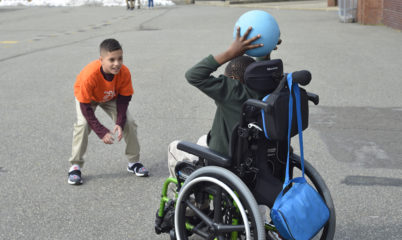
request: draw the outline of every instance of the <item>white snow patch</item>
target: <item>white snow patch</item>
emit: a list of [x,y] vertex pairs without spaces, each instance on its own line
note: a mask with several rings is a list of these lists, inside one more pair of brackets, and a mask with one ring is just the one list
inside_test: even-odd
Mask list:
[[[74,7],[87,5],[106,6],[126,6],[126,0],[30,0],[32,1],[24,0],[0,0],[0,7],[5,6],[41,6],[64,7]],[[170,0],[154,0],[154,6],[170,6],[175,4]],[[144,6],[147,6],[148,2],[147,0],[141,0],[141,4]]]

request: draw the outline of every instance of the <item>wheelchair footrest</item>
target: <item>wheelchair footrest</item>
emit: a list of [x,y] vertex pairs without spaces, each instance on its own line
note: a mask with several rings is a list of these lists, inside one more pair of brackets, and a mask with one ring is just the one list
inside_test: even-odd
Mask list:
[[159,216],[159,208],[156,213],[155,226],[155,232],[158,234],[165,233],[169,233],[173,228],[174,230],[174,217],[175,205],[173,200],[170,200],[165,207],[164,210],[163,217]]

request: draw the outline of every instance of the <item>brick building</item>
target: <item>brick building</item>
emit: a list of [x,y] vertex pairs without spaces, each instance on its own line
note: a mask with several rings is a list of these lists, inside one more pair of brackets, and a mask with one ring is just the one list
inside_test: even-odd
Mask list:
[[[358,0],[357,7],[357,21],[362,24],[368,24],[372,25],[381,24],[397,29],[402,30],[402,0]],[[328,6],[337,6],[339,0],[328,0]]]

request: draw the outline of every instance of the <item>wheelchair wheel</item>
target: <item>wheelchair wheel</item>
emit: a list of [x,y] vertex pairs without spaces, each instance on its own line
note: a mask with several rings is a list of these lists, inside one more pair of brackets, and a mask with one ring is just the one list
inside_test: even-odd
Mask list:
[[177,240],[187,240],[190,235],[196,235],[202,239],[252,239],[265,240],[265,232],[263,224],[256,201],[247,186],[233,173],[223,168],[214,166],[208,166],[197,170],[190,175],[186,180],[179,193],[176,204],[175,215],[175,231]]
[[[327,223],[324,227],[313,239],[327,240],[331,240],[334,238],[336,223],[336,217],[334,205],[330,192],[323,179],[318,172],[310,163],[305,160],[304,162],[305,172],[305,177],[308,182],[314,187],[321,196],[329,209],[330,213],[330,217]],[[301,173],[301,161],[300,156],[295,154],[290,155],[291,164],[290,165],[294,167],[290,169],[291,176],[298,177]],[[274,238],[267,238],[270,239],[276,239]]]

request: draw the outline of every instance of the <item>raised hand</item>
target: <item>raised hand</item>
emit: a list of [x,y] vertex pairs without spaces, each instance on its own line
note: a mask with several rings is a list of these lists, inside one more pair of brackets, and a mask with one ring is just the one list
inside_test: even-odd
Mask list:
[[216,61],[220,64],[223,64],[232,59],[239,56],[243,55],[246,51],[263,46],[263,44],[251,44],[256,40],[258,39],[262,36],[259,34],[249,39],[247,39],[247,38],[250,33],[253,27],[249,27],[245,33],[241,37],[240,34],[240,27],[237,28],[236,38],[226,51],[214,57]]

